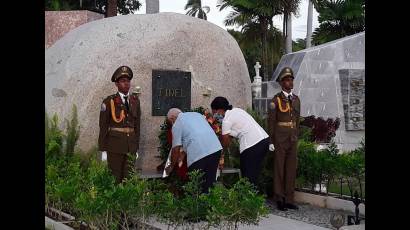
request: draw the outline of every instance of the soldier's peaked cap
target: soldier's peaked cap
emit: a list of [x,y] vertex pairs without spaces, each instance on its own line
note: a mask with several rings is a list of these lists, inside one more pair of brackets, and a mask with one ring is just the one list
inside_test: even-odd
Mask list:
[[293,70],[289,67],[284,67],[279,74],[278,78],[275,80],[279,82],[281,81],[286,77],[290,77],[294,79]]
[[126,66],[120,66],[120,67],[116,69],[116,70],[112,76],[111,80],[112,82],[116,82],[119,78],[123,77],[127,77],[130,81],[133,77],[133,73],[130,67]]

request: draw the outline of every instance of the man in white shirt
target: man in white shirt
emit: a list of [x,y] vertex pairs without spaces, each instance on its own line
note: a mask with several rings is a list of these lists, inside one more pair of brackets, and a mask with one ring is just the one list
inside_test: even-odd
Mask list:
[[213,113],[223,116],[222,125],[222,144],[225,148],[229,146],[232,137],[239,138],[240,158],[240,165],[241,173],[244,177],[248,178],[250,182],[257,186],[257,180],[261,170],[262,162],[268,151],[270,142],[268,134],[265,131],[247,112],[239,108],[232,108],[227,99],[223,97],[217,97],[212,101],[211,106]]

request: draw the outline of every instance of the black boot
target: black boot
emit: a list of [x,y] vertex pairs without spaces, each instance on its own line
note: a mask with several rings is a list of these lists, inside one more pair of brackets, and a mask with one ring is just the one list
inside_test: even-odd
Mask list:
[[277,201],[277,209],[281,211],[287,211],[287,207],[286,209],[285,204],[283,201]]
[[296,205],[291,203],[285,203],[285,207],[289,209],[299,210],[298,209],[300,208]]

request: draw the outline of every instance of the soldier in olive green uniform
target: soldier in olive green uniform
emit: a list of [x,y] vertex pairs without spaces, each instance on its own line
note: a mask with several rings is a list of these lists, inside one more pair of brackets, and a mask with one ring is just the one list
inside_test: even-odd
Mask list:
[[140,103],[137,94],[129,93],[130,85],[130,81],[133,76],[132,70],[126,66],[120,66],[114,73],[111,79],[118,88],[118,92],[104,99],[101,108],[99,122],[100,129],[98,142],[100,151],[106,151],[107,153],[108,166],[112,172],[118,184],[127,176],[129,171],[128,158],[127,154],[135,155],[139,148],[140,124],[140,118],[141,114],[140,107]]
[[277,201],[278,209],[284,211],[288,209],[299,209],[294,203],[294,191],[296,175],[297,159],[297,145],[299,128],[300,106],[300,101],[298,97],[292,93],[294,76],[291,68],[285,67],[280,73],[277,79],[282,88],[282,91],[274,96],[270,104],[269,109],[268,123],[269,127],[269,134],[274,147],[274,179],[273,183],[274,187],[274,199]]

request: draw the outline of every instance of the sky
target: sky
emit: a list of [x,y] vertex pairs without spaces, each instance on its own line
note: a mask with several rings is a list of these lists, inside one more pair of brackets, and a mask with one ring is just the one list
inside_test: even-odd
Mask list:
[[[307,22],[308,0],[301,0],[301,4],[299,9],[299,13],[298,17],[292,16],[292,36],[293,40],[300,38],[305,38],[307,29]],[[208,21],[217,25],[225,29],[232,29],[241,30],[237,27],[228,27],[224,26],[223,22],[226,16],[230,13],[231,9],[227,8],[221,11],[216,7],[217,3],[217,0],[202,0],[202,5],[210,7],[210,11],[207,15]],[[173,12],[177,13],[186,14],[186,10],[184,10],[187,0],[159,0],[160,12]],[[273,18],[274,25],[282,31],[282,16],[278,15]],[[313,11],[313,30],[318,27],[319,24],[317,18],[318,14],[314,8]],[[135,13],[140,14],[145,14],[146,11],[145,6],[145,0],[140,0],[142,7]]]

